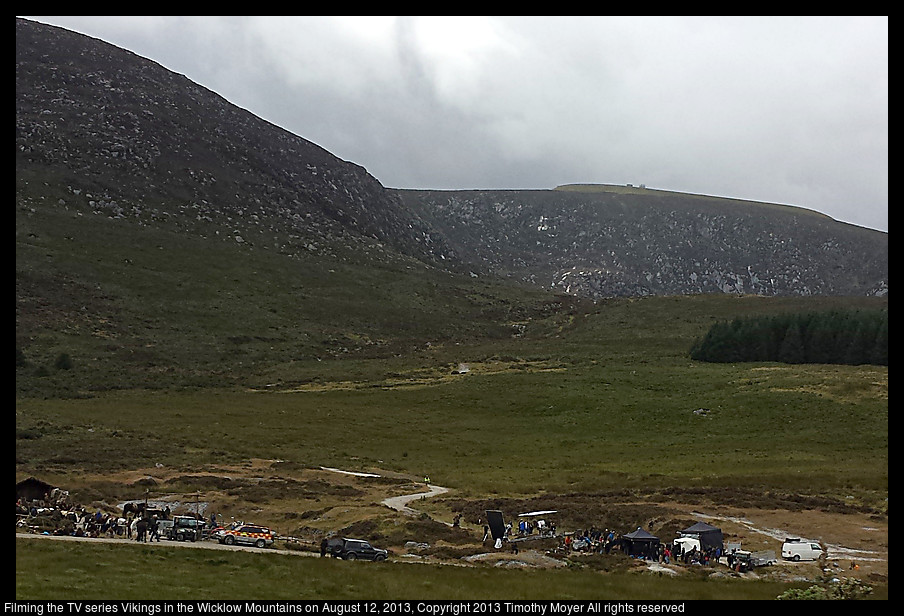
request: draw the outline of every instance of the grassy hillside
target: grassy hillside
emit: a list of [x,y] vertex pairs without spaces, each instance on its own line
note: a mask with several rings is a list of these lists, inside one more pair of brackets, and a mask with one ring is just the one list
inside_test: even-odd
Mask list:
[[[88,391],[138,387],[219,386],[311,378],[306,370],[293,369],[294,364],[340,357],[392,357],[429,343],[511,337],[515,323],[547,314],[558,301],[548,294],[439,271],[380,247],[337,256],[283,254],[265,238],[245,233],[242,242],[215,234],[184,234],[162,223],[150,226],[48,206],[17,213],[16,283],[17,287],[16,342],[24,360],[17,369],[17,391],[24,395],[82,395]],[[74,360],[72,370],[56,370],[55,359],[65,352]]]
[[[447,274],[379,248],[335,258],[284,255],[250,234],[243,243],[215,235],[185,235],[162,224],[147,227],[63,209],[38,207],[17,214],[16,477],[34,474],[69,485],[88,474],[160,464],[189,470],[211,463],[259,458],[283,460],[303,467],[380,468],[421,476],[471,495],[588,492],[625,487],[724,486],[849,496],[882,508],[888,483],[888,371],[880,367],[764,364],[708,364],[689,360],[688,350],[714,321],[749,315],[888,305],[883,298],[771,298],[722,295],[581,301],[480,278]],[[451,374],[461,362],[470,366],[467,375]],[[72,366],[56,364],[61,353],[69,356]]]
[[[531,494],[539,491],[589,491],[622,486],[715,485],[752,486],[809,492],[861,491],[880,496],[887,487],[888,372],[883,367],[763,364],[706,364],[687,359],[689,345],[714,320],[735,315],[799,309],[812,303],[804,299],[713,296],[610,301],[573,317],[548,334],[428,345],[403,356],[373,359],[363,357],[320,361],[312,357],[251,367],[262,385],[249,389],[228,388],[172,391],[118,391],[63,401],[21,396],[17,402],[17,471],[57,474],[145,466],[151,461],[182,467],[254,457],[347,468],[383,468],[432,477],[433,481],[469,493]],[[882,300],[820,299],[820,304],[878,305]],[[472,368],[466,375],[450,374],[460,361]]]
[[[395,528],[398,520],[356,486],[332,486],[303,476],[321,466],[428,476],[480,511],[488,497],[568,504],[571,527],[597,514],[581,503],[650,500],[652,509],[626,511],[624,520],[646,519],[662,499],[730,499],[739,506],[827,506],[888,513],[888,374],[887,367],[761,364],[708,364],[689,360],[690,346],[714,322],[739,316],[843,307],[887,307],[887,298],[771,298],[723,295],[580,301],[469,276],[453,276],[379,249],[338,258],[286,256],[250,234],[245,241],[175,232],[164,223],[147,228],[63,209],[35,208],[17,215],[17,329],[16,480],[33,475],[71,490],[78,502],[105,508],[147,495],[220,494],[216,510],[292,533],[303,528]],[[185,554],[174,549],[143,553],[140,576],[72,575],[83,570],[128,571],[136,546],[16,544],[16,546],[16,598],[309,598],[313,597],[512,598],[771,598],[790,584],[659,578],[584,570],[519,572],[391,563],[343,576],[345,564],[279,556]],[[268,461],[261,475],[233,482],[216,478],[261,459]],[[178,475],[173,482],[144,481],[156,464]],[[254,579],[254,585],[223,586],[223,578]],[[57,367],[55,359],[63,352],[72,358],[72,367]],[[458,500],[437,503],[445,520]],[[452,374],[464,362],[469,372]]]

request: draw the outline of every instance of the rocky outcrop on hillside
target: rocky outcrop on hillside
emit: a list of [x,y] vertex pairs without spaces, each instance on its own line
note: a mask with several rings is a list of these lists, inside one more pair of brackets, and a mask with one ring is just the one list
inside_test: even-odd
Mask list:
[[570,294],[592,297],[709,293],[745,293],[767,295],[885,295],[887,291],[888,234],[844,224],[801,208],[648,190],[627,192],[549,190],[545,191],[400,191],[400,195],[441,231],[462,259],[477,267]]
[[264,241],[287,253],[302,251],[332,253],[388,244],[409,255],[430,261],[443,252],[441,238],[436,237],[358,164],[340,160],[324,149],[227,102],[222,97],[153,62],[99,40],[43,24],[16,19],[16,130],[17,196],[22,207],[50,192],[59,204],[103,215],[157,224],[165,223],[202,234],[217,234],[237,243]]

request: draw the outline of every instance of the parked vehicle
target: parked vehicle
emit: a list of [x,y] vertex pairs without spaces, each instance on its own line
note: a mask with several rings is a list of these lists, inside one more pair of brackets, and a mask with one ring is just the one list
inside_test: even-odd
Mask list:
[[786,538],[782,546],[782,558],[796,562],[803,560],[816,560],[825,553],[823,549],[818,543],[798,538]]
[[218,540],[221,535],[222,531],[226,530],[226,528],[222,526],[217,526],[212,528],[208,527],[202,530],[202,538],[210,540]]
[[196,541],[202,539],[202,532],[204,525],[204,521],[190,516],[174,516],[172,520],[172,525],[168,527],[166,536],[168,539],[182,541]]
[[169,519],[157,519],[158,527],[158,532],[161,537],[165,538],[169,538],[171,530],[173,527],[173,520]]
[[388,553],[386,550],[373,547],[366,541],[354,539],[340,538],[328,540],[326,552],[332,556],[348,560],[353,560],[360,559],[378,561],[386,560]]
[[775,565],[776,560],[774,551],[769,551],[753,552],[742,550],[736,550],[732,555],[732,561],[734,570],[740,572],[745,572],[752,571],[758,567]]
[[256,525],[247,524],[243,524],[231,529],[222,529],[216,535],[219,542],[228,545],[234,545],[239,544],[252,545],[259,548],[264,548],[273,544],[275,539],[275,535],[270,528]]

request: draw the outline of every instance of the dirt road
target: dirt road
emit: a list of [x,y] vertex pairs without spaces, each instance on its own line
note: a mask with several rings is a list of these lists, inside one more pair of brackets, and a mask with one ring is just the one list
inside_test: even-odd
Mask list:
[[143,546],[155,549],[186,548],[256,552],[261,553],[273,553],[304,556],[319,556],[319,553],[300,550],[292,550],[268,548],[258,548],[251,546],[229,546],[213,541],[174,541],[162,539],[158,542],[138,542],[131,539],[100,537],[94,538],[88,537],[61,536],[27,533],[16,533],[16,540],[44,540],[99,543],[114,543],[112,544]]
[[139,545],[155,549],[166,550],[172,548],[193,548],[201,550],[225,550],[249,552],[257,552],[263,554],[287,554],[293,556],[321,556],[316,552],[310,552],[303,550],[284,550],[276,548],[259,548],[249,545],[224,545],[215,541],[171,541],[164,539],[157,541],[138,542],[133,539],[124,539],[105,537],[71,537],[67,535],[42,535],[31,533],[16,533],[16,539],[26,540],[28,539],[54,541],[82,541],[90,543],[117,543],[121,545]]
[[449,492],[448,488],[432,485],[428,485],[428,491],[406,495],[391,497],[382,501],[383,504],[395,510],[412,515],[418,515],[422,513],[407,506],[409,502],[435,496]]

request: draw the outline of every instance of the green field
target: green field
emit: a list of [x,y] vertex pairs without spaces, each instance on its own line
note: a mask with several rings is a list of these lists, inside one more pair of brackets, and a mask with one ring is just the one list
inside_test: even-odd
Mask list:
[[582,570],[527,571],[395,563],[367,563],[280,555],[169,548],[78,544],[61,548],[50,541],[18,540],[16,554],[16,598],[86,600],[102,598],[176,600],[184,599],[299,600],[350,599],[520,600],[525,599],[660,599],[664,600],[773,599],[792,584],[763,581],[738,582],[707,580],[701,577],[674,579],[652,575],[606,574]]
[[[467,494],[594,490],[630,485],[731,485],[827,492],[854,491],[880,501],[887,489],[887,367],[757,364],[708,364],[687,359],[687,349],[708,323],[734,313],[792,309],[803,300],[690,297],[611,301],[575,318],[554,336],[467,345],[436,345],[407,358],[301,361],[271,366],[282,386],[252,388],[115,391],[72,399],[17,399],[17,473],[68,474],[79,468],[94,471],[161,464],[187,466],[254,457],[359,469],[380,467],[423,476]],[[469,364],[471,372],[453,377],[449,374],[459,361]]]
[[[888,511],[888,373],[885,367],[760,364],[709,364],[690,361],[685,351],[709,322],[739,313],[795,309],[803,300],[701,297],[610,301],[563,324],[561,331],[538,338],[466,345],[437,345],[405,358],[297,362],[271,367],[284,378],[278,387],[113,391],[66,399],[19,398],[16,409],[16,478],[33,475],[82,488],[81,494],[107,499],[140,497],[134,486],[113,486],[103,481],[104,473],[162,464],[185,471],[261,457],[306,467],[328,466],[354,470],[384,469],[423,477],[470,498],[588,493],[625,488],[647,493],[683,487],[724,488],[830,498]],[[19,540],[16,547],[18,598],[439,598],[773,598],[790,583],[670,579],[578,569],[522,572],[387,563],[377,566],[289,557],[149,551],[131,546],[63,546]],[[457,362],[469,363],[469,374],[450,375]],[[253,582],[225,586],[216,580],[250,578]],[[141,563],[141,576],[121,574],[137,561]]]
[[[689,360],[691,346],[715,322],[742,316],[848,308],[887,308],[887,298],[772,298],[724,295],[581,301],[482,278],[441,272],[402,258],[286,257],[251,235],[258,248],[153,229],[48,210],[17,218],[16,480],[32,476],[70,489],[78,501],[95,507],[143,497],[145,488],[111,479],[112,473],[162,466],[189,475],[201,469],[244,464],[251,459],[278,460],[287,468],[379,469],[414,477],[427,476],[463,499],[609,494],[623,489],[634,499],[672,494],[679,489],[761,495],[773,504],[805,497],[888,515],[888,367],[760,363],[711,364]],[[520,571],[390,563],[373,567],[284,556],[216,552],[16,541],[16,598],[459,598],[772,598],[790,583],[661,578],[592,570]],[[246,503],[258,520],[285,532],[300,522],[270,515],[272,494],[258,494]],[[466,374],[451,374],[461,363],[471,368]],[[221,580],[249,580],[230,587]],[[71,363],[54,362],[64,353]]]

